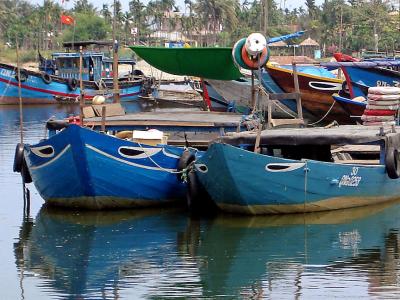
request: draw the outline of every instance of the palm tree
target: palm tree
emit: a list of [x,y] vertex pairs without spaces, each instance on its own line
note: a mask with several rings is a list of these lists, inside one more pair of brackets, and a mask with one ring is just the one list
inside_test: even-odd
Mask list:
[[129,2],[129,10],[133,17],[134,22],[136,29],[137,27],[136,38],[136,42],[140,40],[141,27],[144,27],[142,23],[142,19],[144,19],[145,14],[144,9],[146,6],[138,0],[133,0]]
[[125,39],[125,44],[127,45],[129,44],[129,40],[128,36],[130,33],[131,23],[133,23],[134,19],[132,14],[128,11],[127,11],[122,14],[122,20],[124,25]]

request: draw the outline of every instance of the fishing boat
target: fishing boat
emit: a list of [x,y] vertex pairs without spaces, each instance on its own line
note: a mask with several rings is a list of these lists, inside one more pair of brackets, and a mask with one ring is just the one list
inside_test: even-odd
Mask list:
[[[207,79],[205,83],[208,93],[212,102],[212,109],[215,105],[215,102],[224,104],[225,109],[234,111],[235,110],[248,113],[254,106],[256,102],[267,103],[268,100],[267,93],[261,92],[259,96],[257,91],[254,94],[254,99],[252,99],[252,86],[251,79],[243,77],[242,79],[227,81]],[[276,118],[282,118],[287,116],[293,114],[292,109],[286,106],[283,102],[286,101],[271,100],[274,104],[272,107],[272,115]],[[259,85],[259,81],[255,80],[254,84],[257,88]]]
[[[172,74],[178,75],[199,77],[202,80],[193,82],[192,83],[193,88],[202,94],[205,99],[210,110],[221,111],[233,111],[237,110],[241,112],[249,111],[253,107],[250,89],[252,88],[250,80],[244,78],[239,69],[244,67],[244,65],[238,65],[233,58],[233,49],[228,47],[200,48],[171,48],[155,47],[131,46],[130,48],[140,57],[148,63],[161,71]],[[299,31],[291,34],[271,38],[265,43],[273,43],[279,41],[286,40],[298,37],[304,34],[304,31]],[[285,107],[292,104],[292,102],[285,103],[285,99],[282,106],[284,110],[289,111],[296,107]],[[281,114],[283,109],[278,109],[275,114]],[[244,40],[242,39],[242,47]]]
[[[312,66],[297,66],[299,87],[301,95],[302,105],[307,111],[314,116],[314,120],[318,120],[322,119],[326,122],[336,121],[342,124],[354,124],[355,120],[351,118],[351,113],[344,107],[336,103],[332,97],[332,94],[338,93],[342,90],[343,80],[337,78],[330,72],[324,68]],[[273,65],[269,63],[267,66],[267,72],[281,89],[288,93],[295,92],[295,86],[293,80],[293,71],[289,65],[285,67]]]
[[[219,208],[225,211],[252,214],[313,212],[369,205],[390,200],[398,197],[400,190],[400,167],[399,160],[400,134],[378,127],[349,125],[329,128],[300,128],[265,130],[259,135],[253,132],[234,133],[221,138],[213,142],[205,153],[195,163],[195,174],[199,184],[190,184],[189,199],[194,199],[203,186],[211,198]],[[256,141],[259,141],[259,147],[255,147]]]
[[185,149],[180,147],[165,145],[163,133],[157,132],[139,133],[124,131],[120,132],[115,135],[110,135],[94,131],[75,124],[67,124],[49,121],[47,125],[49,129],[49,137],[34,145],[24,145],[18,144],[15,158],[14,171],[21,172],[25,182],[33,181],[39,193],[47,204],[70,207],[93,209],[101,209],[127,207],[135,207],[161,205],[185,199],[186,185],[180,181],[178,166]]
[[134,114],[118,115],[118,104],[89,106],[83,108],[85,114],[90,115],[89,109],[96,111],[106,109],[107,113],[99,117],[83,117],[83,126],[80,117],[71,117],[65,120],[50,120],[46,123],[47,137],[35,145],[17,144],[14,161],[14,172],[20,172],[25,183],[33,182],[40,195],[48,204],[74,208],[97,209],[166,205],[180,202],[184,204],[188,185],[181,180],[184,170],[201,152],[191,147],[206,148],[209,141],[227,132],[231,132],[244,127],[242,116],[230,113],[214,113],[201,111],[143,112]]
[[349,90],[350,98],[361,97],[367,98],[368,90],[369,87],[382,86],[391,86],[400,87],[400,73],[398,69],[400,65],[400,60],[386,59],[360,61],[357,59],[341,53],[335,53],[334,56],[338,63],[327,63],[324,65],[333,66],[337,66],[341,68],[346,79],[346,83]]
[[[20,69],[20,78],[18,79],[18,75],[17,68],[11,64],[0,63],[0,97],[0,104],[15,104],[19,103],[18,83],[20,79],[21,85],[21,94],[24,104],[54,104],[58,101],[75,103],[80,95],[79,73],[80,74],[79,66],[80,52],[62,52],[53,54],[53,60],[52,64],[45,63],[46,68],[39,72],[25,69]],[[110,59],[105,56],[103,52],[85,50],[82,55],[82,73],[84,96],[86,100],[91,100],[97,95],[102,95],[107,99],[111,99],[113,95],[112,66]],[[129,75],[120,77],[119,82],[120,96],[122,100],[136,100],[140,96],[144,79],[141,72],[136,72],[132,71]],[[97,42],[75,42],[74,47],[82,46],[86,47]],[[133,67],[136,61],[130,60],[120,60],[120,64],[129,64]]]

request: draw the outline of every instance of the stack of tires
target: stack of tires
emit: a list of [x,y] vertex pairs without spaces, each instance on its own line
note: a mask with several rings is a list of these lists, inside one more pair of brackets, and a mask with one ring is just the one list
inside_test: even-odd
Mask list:
[[399,109],[400,93],[400,88],[394,87],[372,87],[368,89],[368,96],[367,105],[361,118],[363,122],[363,125],[381,126],[388,125],[395,125],[395,118]]

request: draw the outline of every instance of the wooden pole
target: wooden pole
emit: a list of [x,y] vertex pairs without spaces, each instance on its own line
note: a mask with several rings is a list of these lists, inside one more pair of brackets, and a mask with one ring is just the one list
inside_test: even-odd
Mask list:
[[19,107],[20,127],[20,143],[23,144],[23,113],[22,104],[21,85],[21,76],[19,58],[19,49],[18,38],[16,38],[16,52],[17,66],[18,86]]
[[114,94],[114,98],[113,102],[116,103],[120,103],[119,85],[118,80],[118,41],[116,40],[114,40],[113,53],[113,84]]
[[79,53],[80,53],[79,60],[79,71],[80,89],[80,121],[82,126],[83,126],[83,122],[84,116],[83,112],[84,104],[84,97],[83,78],[83,73],[82,75],[83,69],[82,71],[83,65],[83,48],[84,47],[80,46]]
[[112,27],[113,47],[113,87],[114,93],[113,103],[120,103],[119,85],[118,82],[118,42],[116,36],[116,1],[114,0],[113,20]]
[[251,107],[255,108],[255,91],[254,76],[254,72],[255,71],[251,70]]
[[106,106],[102,106],[101,125],[101,131],[104,132],[105,132],[105,128],[106,114]]
[[292,64],[294,80],[295,93],[298,95],[296,95],[297,109],[297,114],[299,119],[303,119],[302,107],[301,100],[299,85],[298,78],[296,63],[294,61]]

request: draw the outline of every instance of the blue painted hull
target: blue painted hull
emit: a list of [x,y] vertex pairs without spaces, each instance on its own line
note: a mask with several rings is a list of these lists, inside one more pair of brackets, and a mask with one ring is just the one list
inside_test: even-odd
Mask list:
[[38,144],[26,147],[25,158],[34,183],[41,196],[47,203],[63,206],[97,209],[108,208],[158,205],[172,201],[184,200],[187,185],[179,181],[175,171],[183,148],[167,146],[156,147],[140,145],[136,143],[103,134],[74,125],[70,125],[65,130]]
[[393,86],[400,87],[400,73],[396,71],[391,70],[382,68],[366,68],[346,66],[341,66],[347,82],[351,84],[349,84],[349,89],[351,98],[357,97],[361,96],[366,98],[368,93],[368,88],[378,86]]
[[[75,99],[80,95],[79,83],[75,90],[73,90],[68,86],[66,79],[55,76],[51,76],[52,79],[50,83],[45,83],[39,72],[28,71],[27,81],[21,82],[21,94],[24,104],[53,104],[58,102],[54,99],[57,97],[61,97]],[[17,71],[11,66],[0,63],[0,104],[19,104],[18,83],[15,77]],[[143,81],[137,80],[138,81],[121,84],[121,101],[130,101],[138,99],[141,92],[142,82]],[[98,89],[94,82],[84,81],[85,99],[91,100],[98,90]],[[108,93],[105,97],[111,98],[112,94]]]
[[[301,161],[285,159],[266,155],[261,155],[225,144],[212,144],[205,154],[200,158],[196,164],[197,177],[215,202],[220,208],[227,211],[253,214],[274,213],[287,213],[320,211],[362,206],[398,198],[400,193],[400,179],[389,179],[384,165],[367,166],[363,165],[349,165],[308,160]],[[290,164],[290,170],[280,171],[271,171],[266,167],[270,164]],[[198,166],[205,164],[208,172],[201,171]]]

